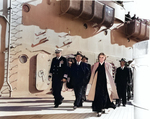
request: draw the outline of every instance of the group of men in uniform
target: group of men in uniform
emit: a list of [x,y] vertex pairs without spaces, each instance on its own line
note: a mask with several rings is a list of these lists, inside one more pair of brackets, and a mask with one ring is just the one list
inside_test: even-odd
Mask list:
[[[56,55],[55,59],[54,57],[51,64],[50,73],[52,76],[52,89],[55,101],[54,102],[55,108],[57,108],[62,102],[64,98],[63,97],[61,94],[61,91],[63,83],[67,81],[67,77],[69,76],[72,81],[73,88],[75,93],[75,96],[76,98],[74,102],[74,107],[72,108],[76,109],[77,107],[81,107],[83,102],[83,97],[85,100],[85,94],[86,86],[89,80],[91,71],[91,67],[87,62],[88,59],[79,52],[76,52],[78,53],[74,55],[76,60],[76,62],[71,64],[70,68],[67,67],[69,67],[67,61],[65,57],[61,56],[61,53],[62,49],[56,49],[55,51]],[[83,57],[83,62],[82,60]]]
[[[91,65],[87,63],[88,59],[88,58],[84,56],[79,52],[76,52],[78,53],[73,56],[75,56],[75,60],[74,62],[68,61],[67,63],[67,59],[61,55],[62,49],[55,49],[56,57],[54,57],[52,61],[51,66],[49,73],[50,73],[50,78],[52,75],[52,90],[55,101],[54,102],[55,108],[57,108],[62,102],[64,98],[61,94],[62,87],[64,82],[67,82],[68,76],[71,81],[72,85],[72,87],[74,90],[75,95],[75,99],[73,108],[76,109],[77,107],[81,107],[83,106],[82,104],[85,99],[86,101],[86,97],[85,94],[87,85],[90,79],[91,71]],[[126,104],[126,94],[127,84],[130,83],[130,76],[129,69],[125,67],[125,60],[121,58],[120,63],[121,67],[117,68],[116,72],[116,76],[115,81],[119,98],[116,102],[117,105],[120,106],[121,100],[122,99],[123,106],[127,105]]]

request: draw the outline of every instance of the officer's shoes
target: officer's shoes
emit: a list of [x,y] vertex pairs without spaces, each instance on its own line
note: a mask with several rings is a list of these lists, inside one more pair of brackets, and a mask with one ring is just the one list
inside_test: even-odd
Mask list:
[[62,102],[64,99],[64,97],[62,97],[60,101]]
[[78,106],[73,106],[73,109],[76,109],[77,107]]
[[123,104],[124,107],[127,105]]
[[55,105],[54,108],[58,108],[58,105]]
[[120,103],[115,105],[117,106],[115,107],[120,107]]

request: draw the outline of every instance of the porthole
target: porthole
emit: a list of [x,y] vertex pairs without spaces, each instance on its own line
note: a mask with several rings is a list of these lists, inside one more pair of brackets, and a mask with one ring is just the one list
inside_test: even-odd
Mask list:
[[30,10],[30,5],[29,4],[25,4],[23,5],[23,9],[25,12],[29,12]]
[[19,57],[19,61],[23,64],[27,62],[28,56],[26,55],[22,55]]

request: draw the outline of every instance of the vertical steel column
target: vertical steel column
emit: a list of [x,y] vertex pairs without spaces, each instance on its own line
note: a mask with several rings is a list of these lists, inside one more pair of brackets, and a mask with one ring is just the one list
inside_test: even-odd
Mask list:
[[12,90],[13,92],[12,87],[9,81],[9,70],[10,56],[10,50],[11,36],[11,8],[12,10],[11,5],[11,0],[10,0],[9,7],[9,25],[8,38],[8,53],[7,66],[7,74],[6,81],[9,87],[9,97],[13,96],[11,94]]

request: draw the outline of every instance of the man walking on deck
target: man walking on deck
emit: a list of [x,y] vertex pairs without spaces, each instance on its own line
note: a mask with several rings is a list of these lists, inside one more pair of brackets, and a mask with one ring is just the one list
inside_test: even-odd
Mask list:
[[75,56],[76,58],[76,62],[71,65],[70,74],[70,80],[72,80],[72,83],[75,94],[75,98],[76,98],[74,102],[74,107],[72,108],[77,109],[75,108],[80,107],[84,106],[82,104],[84,99],[83,98],[84,90],[87,84],[86,82],[87,82],[89,75],[90,71],[89,73],[89,69],[87,65],[87,64],[81,61],[82,57],[82,54],[78,52],[77,53]]
[[63,99],[64,99],[61,94],[61,93],[63,82],[66,82],[67,76],[67,62],[65,57],[61,56],[62,49],[56,49],[55,51],[56,55],[55,59],[54,57],[51,64],[50,73],[51,75],[52,73],[52,88],[55,101],[54,102],[55,108],[56,108],[61,104]]
[[121,99],[122,99],[122,103],[124,107],[126,104],[126,97],[127,83],[130,83],[130,79],[129,70],[126,66],[125,68],[125,61],[126,63],[125,59],[122,58],[120,61],[120,65],[122,65],[118,68],[117,68],[116,72],[115,81],[117,89],[117,94],[118,92],[119,99],[116,100],[117,107],[118,105],[119,107],[121,103]]

